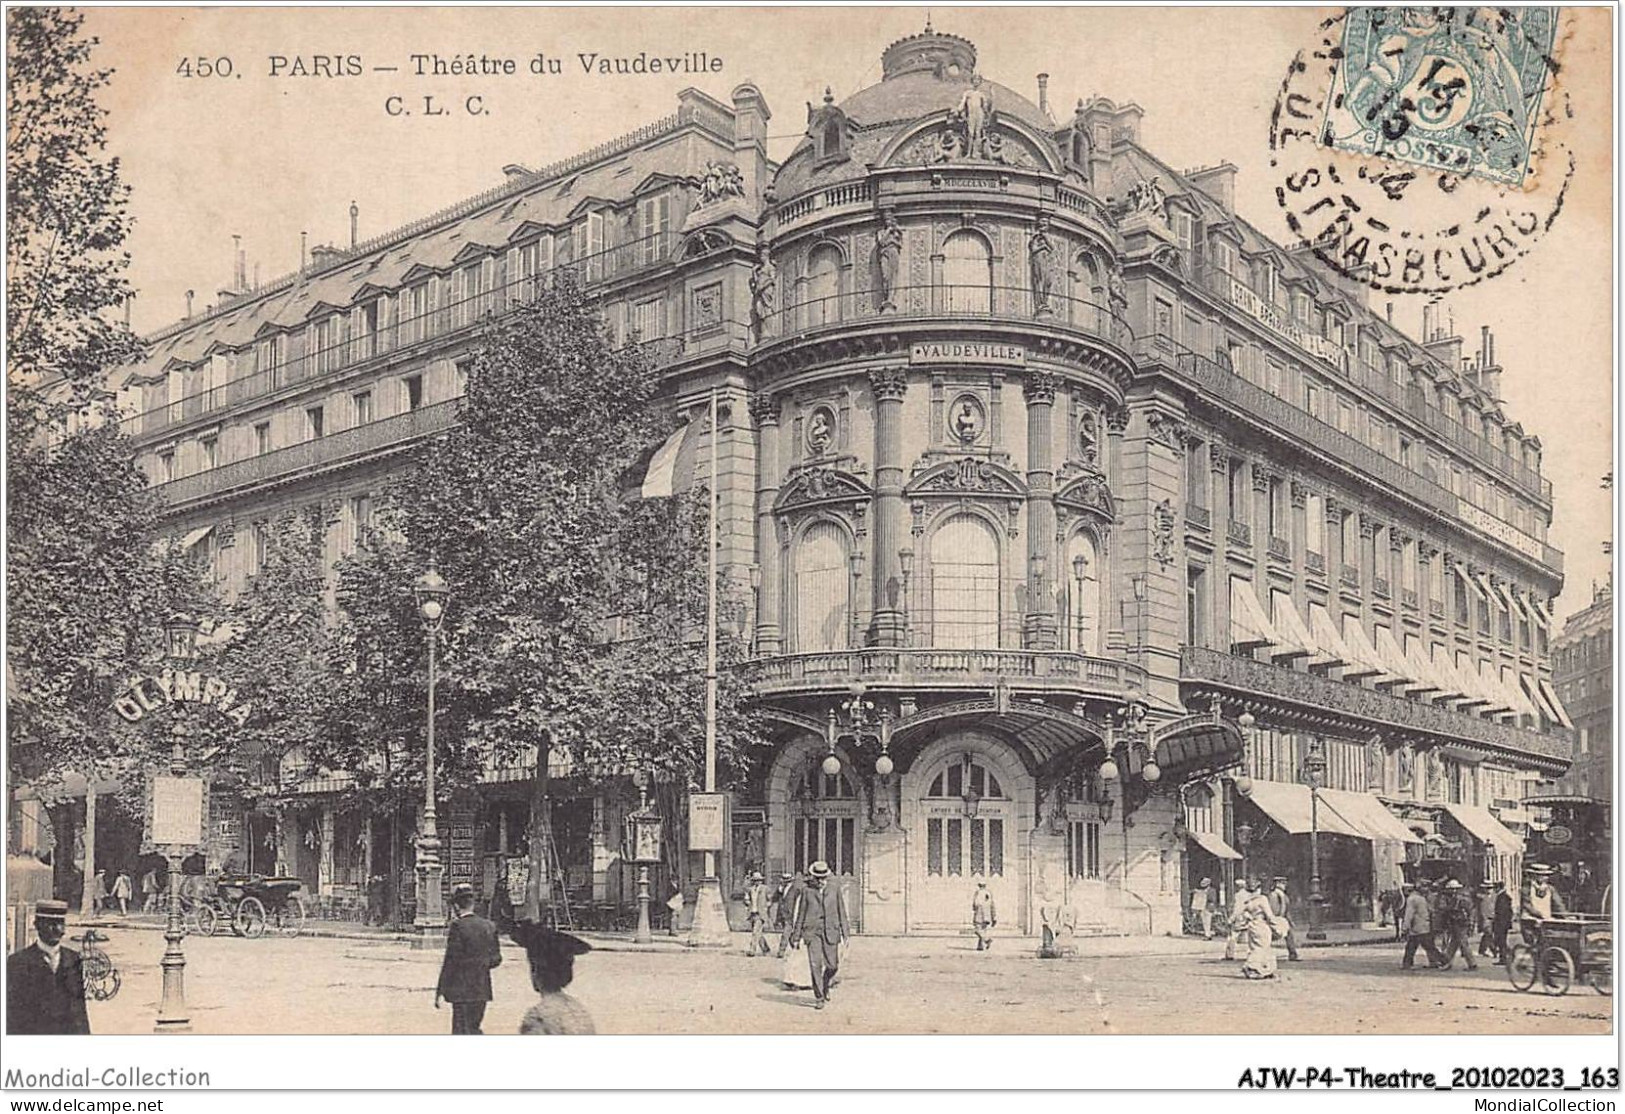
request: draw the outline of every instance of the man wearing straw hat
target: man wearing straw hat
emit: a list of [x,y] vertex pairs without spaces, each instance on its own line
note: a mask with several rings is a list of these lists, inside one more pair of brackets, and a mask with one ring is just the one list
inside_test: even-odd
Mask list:
[[829,997],[830,987],[839,969],[839,946],[850,936],[849,923],[843,897],[838,886],[829,883],[831,870],[821,859],[810,865],[805,887],[798,897],[790,920],[791,948],[806,941],[816,1009],[823,1009]]
[[60,945],[66,930],[67,903],[50,900],[37,903],[34,921],[38,937],[34,944],[8,956],[6,1027],[10,1035],[86,1035],[90,1034],[83,971],[80,953]]

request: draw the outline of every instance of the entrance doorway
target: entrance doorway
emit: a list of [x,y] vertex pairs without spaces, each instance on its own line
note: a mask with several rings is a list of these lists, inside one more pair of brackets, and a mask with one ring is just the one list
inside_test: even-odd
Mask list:
[[971,900],[978,882],[986,882],[1003,919],[1012,925],[1018,924],[1019,872],[1013,852],[1015,802],[997,774],[979,757],[967,752],[944,760],[925,776],[926,792],[920,801],[915,839],[925,854],[918,856],[911,922],[923,926],[963,926],[969,922]]

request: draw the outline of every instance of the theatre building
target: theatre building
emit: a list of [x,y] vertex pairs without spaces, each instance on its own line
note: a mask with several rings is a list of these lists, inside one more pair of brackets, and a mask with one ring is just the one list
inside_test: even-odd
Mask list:
[[[332,558],[353,548],[382,479],[455,418],[477,323],[525,298],[553,268],[571,267],[597,290],[617,338],[655,340],[686,462],[718,450],[724,578],[749,598],[755,655],[748,674],[772,727],[759,767],[734,794],[725,890],[738,894],[746,872],[831,864],[865,932],[925,932],[962,927],[977,880],[993,889],[1004,925],[1034,931],[1044,909],[1071,906],[1084,931],[1179,932],[1185,891],[1203,874],[1228,884],[1240,863],[1307,889],[1313,811],[1331,920],[1367,920],[1374,896],[1406,872],[1507,873],[1522,852],[1525,785],[1566,769],[1571,737],[1549,674],[1550,600],[1563,583],[1539,441],[1504,411],[1489,331],[1470,356],[1442,313],[1413,338],[1368,304],[1367,287],[1323,268],[1303,246],[1272,243],[1235,210],[1233,165],[1178,171],[1156,159],[1140,107],[1095,96],[1057,110],[1044,77],[1022,79],[1031,97],[980,73],[971,42],[929,29],[884,48],[878,83],[808,104],[804,136],[779,162],[768,158],[769,106],[749,83],[722,99],[687,89],[671,116],[547,169],[514,168],[492,191],[374,240],[314,252],[302,272],[253,290],[238,275],[217,304],[162,331],[126,386],[143,465],[168,502],[175,532],[205,549],[228,589],[255,573],[258,529],[285,506],[333,505]],[[581,884],[609,903],[625,894],[615,836],[632,789],[580,783],[573,851]],[[451,852],[487,894],[515,819],[495,772]],[[364,844],[315,792],[282,797],[315,822],[316,883],[329,847]],[[716,430],[705,415],[713,386],[723,402]],[[1316,799],[1303,778],[1324,767]]]

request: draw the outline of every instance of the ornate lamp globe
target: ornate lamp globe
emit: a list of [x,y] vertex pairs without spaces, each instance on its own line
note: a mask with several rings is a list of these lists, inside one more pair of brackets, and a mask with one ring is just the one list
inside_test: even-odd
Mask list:
[[1145,781],[1149,783],[1153,783],[1159,780],[1161,776],[1161,770],[1154,760],[1148,760],[1142,768],[1142,776]]
[[414,592],[420,615],[426,625],[432,628],[438,626],[444,614],[446,602],[450,591],[448,584],[438,571],[432,558],[428,568],[414,584]]
[[1256,718],[1249,712],[1244,712],[1238,717],[1237,724],[1245,731],[1250,731],[1256,723]]
[[1253,782],[1250,776],[1243,774],[1238,776],[1234,780],[1234,786],[1237,793],[1244,797],[1250,797],[1253,791]]
[[890,776],[894,769],[894,764],[889,755],[882,753],[876,761],[875,766],[875,770],[876,774],[882,777]]
[[1107,758],[1099,768],[1099,776],[1104,781],[1114,781],[1118,779],[1119,775],[1119,771],[1115,761],[1111,758]]
[[837,756],[831,753],[824,759],[821,767],[823,772],[827,776],[833,777],[840,774],[842,767],[841,763]]

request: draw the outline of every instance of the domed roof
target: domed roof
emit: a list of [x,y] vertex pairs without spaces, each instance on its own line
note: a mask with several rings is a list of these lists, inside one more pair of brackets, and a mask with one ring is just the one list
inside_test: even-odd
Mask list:
[[[976,49],[969,40],[932,30],[928,22],[925,32],[894,41],[882,54],[882,82],[854,93],[839,105],[843,112],[862,127],[893,121],[910,121],[931,113],[957,107],[966,87],[976,77]],[[995,111],[1005,113],[1046,131],[1055,126],[1035,104],[1004,86],[983,79],[983,87],[991,92]]]
[[975,69],[976,51],[972,43],[960,37],[931,30],[929,24],[924,32],[895,41],[882,54],[882,81],[852,94],[837,106],[856,129],[846,161],[813,166],[812,144],[804,141],[784,162],[774,182],[780,198],[788,198],[813,187],[863,176],[866,164],[874,162],[898,129],[883,125],[905,125],[926,116],[958,108],[968,86],[976,79],[991,96],[994,112],[1021,121],[1047,135],[1055,130],[1057,124],[1031,101],[1003,85],[980,78]]

